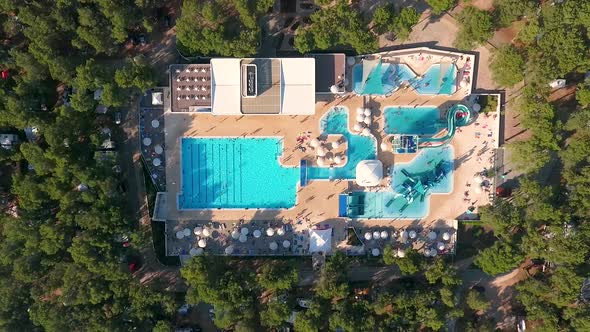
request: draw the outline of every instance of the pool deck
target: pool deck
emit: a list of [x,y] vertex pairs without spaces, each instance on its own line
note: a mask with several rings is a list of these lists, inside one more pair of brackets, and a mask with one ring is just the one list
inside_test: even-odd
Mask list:
[[[195,113],[177,113],[167,112],[165,116],[166,199],[167,211],[168,253],[172,255],[176,240],[173,236],[177,230],[213,221],[230,225],[239,221],[278,221],[291,223],[296,232],[320,223],[328,223],[334,227],[334,239],[344,239],[347,225],[360,228],[381,227],[405,228],[409,227],[432,228],[446,228],[454,226],[454,220],[462,217],[469,206],[486,205],[490,200],[488,192],[475,193],[472,186],[474,174],[491,167],[491,160],[498,141],[499,115],[481,116],[470,125],[459,129],[450,144],[454,149],[455,169],[453,174],[454,186],[451,194],[433,194],[428,197],[430,208],[428,215],[420,220],[373,219],[348,221],[338,217],[338,194],[352,190],[369,190],[357,186],[354,181],[341,180],[331,181],[310,181],[305,187],[297,189],[297,205],[287,210],[255,209],[219,209],[182,211],[177,209],[177,195],[180,191],[180,138],[185,137],[270,137],[283,137],[283,156],[278,160],[286,166],[298,166],[301,159],[316,160],[315,151],[309,146],[309,142],[320,135],[320,119],[333,107],[346,107],[349,111],[349,129],[352,133],[358,107],[371,108],[373,119],[370,127],[371,133],[376,138],[378,159],[387,167],[399,162],[410,162],[415,154],[403,155],[382,151],[380,145],[388,135],[384,133],[383,109],[389,106],[436,106],[443,111],[457,103],[469,105],[473,102],[469,94],[471,86],[458,88],[455,94],[431,96],[418,94],[411,90],[400,89],[387,96],[377,97],[359,96],[352,94],[341,97],[316,94],[316,111],[314,115],[262,115],[224,116],[201,112]],[[301,144],[296,139],[304,132],[311,137]],[[426,70],[431,64],[419,63]],[[306,147],[306,153],[299,149],[301,145]]]

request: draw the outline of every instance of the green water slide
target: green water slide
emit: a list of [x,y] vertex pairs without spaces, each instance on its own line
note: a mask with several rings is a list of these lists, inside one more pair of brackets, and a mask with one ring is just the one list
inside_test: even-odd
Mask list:
[[447,114],[447,130],[446,134],[440,137],[422,138],[419,139],[419,148],[424,148],[439,147],[444,145],[448,143],[453,137],[456,131],[456,127],[465,126],[469,122],[470,116],[470,111],[468,107],[462,104],[458,104],[451,107]]

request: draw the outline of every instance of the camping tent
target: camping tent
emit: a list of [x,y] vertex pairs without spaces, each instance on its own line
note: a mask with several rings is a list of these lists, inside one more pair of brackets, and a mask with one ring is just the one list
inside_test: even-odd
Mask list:
[[383,166],[380,160],[363,160],[357,164],[356,171],[356,181],[358,185],[367,187],[371,186],[375,186],[379,184],[383,177]]
[[309,235],[310,239],[309,240],[309,252],[312,253],[322,252],[327,253],[331,252],[332,248],[331,247],[331,242],[332,230],[330,227],[329,229],[317,230],[310,230]]

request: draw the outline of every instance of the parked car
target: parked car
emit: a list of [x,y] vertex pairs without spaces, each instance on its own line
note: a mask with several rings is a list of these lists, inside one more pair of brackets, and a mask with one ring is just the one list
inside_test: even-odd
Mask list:
[[215,310],[214,308],[210,308],[208,311],[209,317],[213,322],[215,318]]
[[116,112],[114,116],[115,123],[118,125],[121,124],[122,118],[121,112]]

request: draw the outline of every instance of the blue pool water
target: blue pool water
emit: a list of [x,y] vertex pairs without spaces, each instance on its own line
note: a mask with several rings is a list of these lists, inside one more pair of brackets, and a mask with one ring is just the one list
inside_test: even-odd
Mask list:
[[441,130],[446,127],[446,121],[440,119],[440,113],[438,107],[411,107],[393,106],[384,108],[384,131],[388,134],[424,135],[433,135],[437,133]]
[[282,140],[277,138],[182,138],[181,144],[182,154],[182,191],[178,199],[179,209],[236,208],[267,208],[276,209],[293,207],[296,202],[296,187],[300,177],[300,168],[285,168],[280,165],[278,159],[282,152]]
[[424,74],[420,79],[407,64],[399,64],[383,63],[376,66],[367,79],[367,83],[363,84],[362,79],[362,64],[356,64],[353,68],[353,88],[356,93],[362,95],[385,95],[396,90],[406,81],[412,86],[418,94],[431,95],[452,95],[456,90],[456,82],[457,69],[454,64],[433,64]]
[[356,135],[349,132],[348,127],[348,110],[343,107],[336,107],[323,116],[320,124],[322,133],[326,135],[331,134],[341,134],[346,137],[348,144],[348,156],[346,164],[342,167],[327,168],[325,167],[311,167],[307,168],[307,175],[308,179],[324,180],[329,179],[355,179],[356,166],[360,161],[376,159],[376,143],[372,137]]
[[[426,72],[421,79],[416,79],[412,84],[417,93],[428,95],[450,95],[454,93],[456,89],[455,81],[457,72],[456,66],[452,64],[447,65],[433,64]],[[442,71],[445,66],[444,73]]]
[[[445,147],[422,150],[412,162],[408,163],[398,163],[394,164],[392,172],[392,190],[381,192],[353,192],[352,195],[362,197],[363,202],[362,207],[362,213],[353,217],[362,219],[383,218],[416,219],[425,217],[428,213],[430,201],[428,194],[423,201],[416,199],[408,205],[405,198],[401,197],[397,191],[407,178],[402,172],[402,168],[409,172],[412,177],[417,177],[421,179],[423,183],[431,183],[432,187],[429,189],[429,193],[434,193],[439,194],[451,192],[453,187],[453,151],[451,147],[447,146]],[[434,176],[433,168],[440,162],[445,175],[440,182],[433,184]]]
[[353,67],[353,89],[357,94],[366,95],[384,95],[398,89],[404,81],[411,81],[417,76],[406,64],[398,64],[382,63],[380,70],[375,71],[370,74],[366,84],[363,87],[362,76],[362,65],[358,64]]

